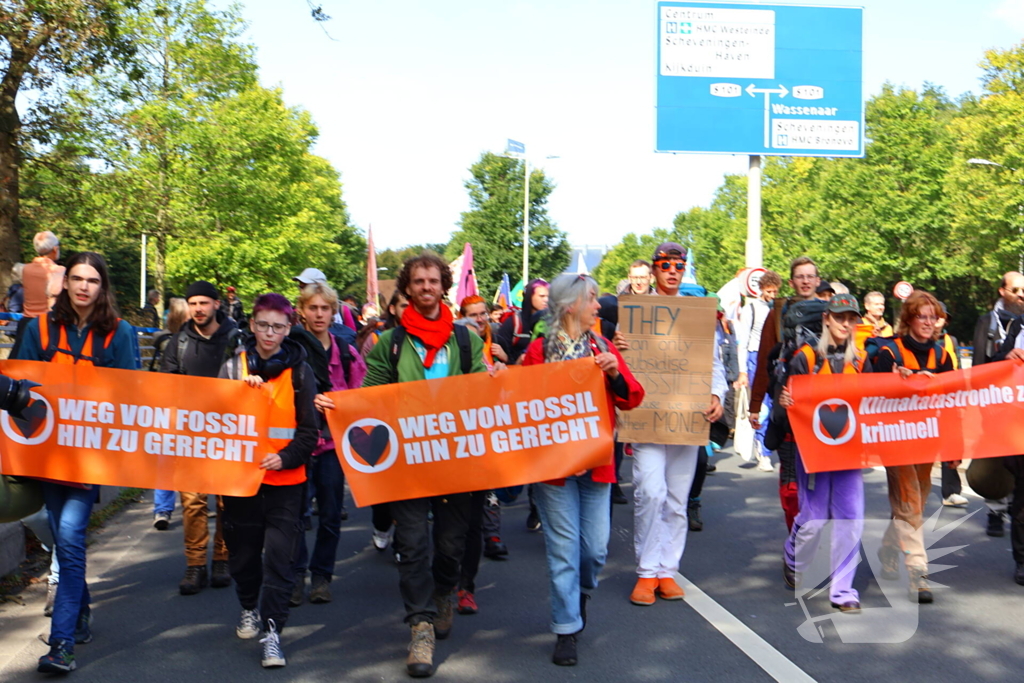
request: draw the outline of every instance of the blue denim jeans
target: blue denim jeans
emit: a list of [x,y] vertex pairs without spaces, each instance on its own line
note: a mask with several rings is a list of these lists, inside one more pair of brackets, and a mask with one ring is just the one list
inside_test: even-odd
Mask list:
[[344,476],[336,451],[327,451],[312,458],[307,470],[308,482],[306,504],[302,509],[307,510],[311,499],[314,494],[318,503],[319,517],[315,543],[311,558],[309,554],[305,531],[300,536],[293,565],[297,577],[303,577],[308,567],[311,574],[323,577],[330,581],[333,575],[337,549],[340,537],[341,513],[344,497]]
[[566,478],[564,486],[541,484],[535,485],[535,496],[542,523],[550,583],[551,631],[557,634],[574,634],[584,627],[580,611],[580,594],[590,592],[598,586],[598,574],[605,564],[610,532],[610,517],[609,512],[611,484],[594,482],[589,472],[583,476]]
[[174,510],[176,495],[176,491],[158,490],[154,490],[154,514],[163,512],[170,513]]
[[80,613],[89,608],[90,598],[86,580],[86,532],[93,505],[97,497],[98,487],[87,490],[49,482],[42,482],[42,488],[60,567],[60,575],[52,619],[50,641],[64,640],[73,648],[75,627]]

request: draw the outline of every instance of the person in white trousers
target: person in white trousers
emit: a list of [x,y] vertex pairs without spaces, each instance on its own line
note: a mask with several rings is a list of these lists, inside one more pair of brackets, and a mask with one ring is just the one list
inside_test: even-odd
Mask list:
[[[631,602],[638,605],[653,605],[657,597],[668,600],[682,600],[685,592],[674,580],[684,549],[688,530],[687,503],[696,468],[699,446],[688,446],[653,444],[633,444],[634,534],[638,581],[630,597]],[[677,243],[667,242],[658,246],[653,257],[656,289],[655,294],[665,296],[678,296],[688,251]],[[728,387],[724,368],[716,346],[714,353],[711,406],[703,413],[709,422],[717,421],[723,414],[722,404]],[[619,349],[628,348],[628,344],[621,332],[616,332],[614,342]]]

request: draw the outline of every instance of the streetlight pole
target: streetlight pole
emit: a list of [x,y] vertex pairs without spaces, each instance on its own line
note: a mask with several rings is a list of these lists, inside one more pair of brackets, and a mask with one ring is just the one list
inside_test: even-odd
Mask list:
[[529,260],[529,247],[530,233],[529,229],[530,197],[529,183],[530,179],[530,168],[529,159],[524,153],[523,157],[524,163],[524,198],[523,221],[523,256],[522,279],[524,288],[528,282]]
[[[1024,205],[1018,204],[1018,214],[1020,218],[1018,221],[1019,248],[1023,249],[1019,251],[1018,258],[1018,272],[1024,272],[1024,241]],[[967,160],[967,164],[993,166],[1014,172],[1018,170],[990,160],[981,158],[972,158]],[[1024,185],[1024,180],[1015,177],[1018,183]]]

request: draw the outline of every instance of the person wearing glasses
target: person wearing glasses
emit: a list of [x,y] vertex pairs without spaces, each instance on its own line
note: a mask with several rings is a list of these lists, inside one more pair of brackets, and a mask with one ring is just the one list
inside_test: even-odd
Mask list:
[[[1024,274],[1014,271],[1003,274],[998,291],[999,297],[992,309],[981,316],[976,324],[973,337],[973,347],[972,366],[992,362],[1004,341],[1013,337],[1009,330],[1013,322],[1024,314]],[[986,534],[992,537],[1003,537],[1005,533],[1004,521],[1009,505],[1009,499],[995,500],[985,500],[988,510]]]
[[638,259],[630,265],[628,276],[628,281],[618,292],[619,295],[636,295],[649,294],[654,292],[651,275],[651,264],[642,259]]
[[[927,559],[923,535],[923,512],[931,487],[932,462],[923,464],[894,466],[886,466],[890,504],[894,523],[890,524],[878,553],[882,566],[882,579],[894,580],[899,577],[900,558],[905,562],[910,579],[910,600],[919,603],[930,603],[934,600],[927,581]],[[941,305],[932,294],[918,290],[903,302],[894,338],[880,348],[874,363],[875,372],[900,374],[904,378],[917,374],[929,377],[936,373],[952,371],[954,367],[952,358],[934,337],[936,324],[941,314]]]
[[256,450],[263,455],[258,466],[266,472],[256,495],[249,497],[223,496],[224,514],[224,534],[228,548],[230,573],[243,611],[235,634],[242,639],[257,638],[262,631],[262,667],[284,667],[286,663],[279,636],[289,617],[289,602],[296,580],[296,574],[292,566],[293,554],[301,532],[300,517],[305,504],[306,466],[320,437],[315,401],[317,386],[313,372],[306,363],[305,348],[288,336],[296,317],[291,304],[281,294],[269,293],[256,298],[249,324],[253,336],[246,341],[243,350],[225,363],[220,370],[220,378],[245,381],[253,390],[262,391],[271,404],[268,432]]
[[[697,466],[700,446],[656,444],[633,444],[634,536],[638,580],[630,596],[632,604],[644,606],[654,605],[658,596],[666,600],[683,600],[684,592],[674,579],[685,548],[687,533],[689,529],[688,504]],[[678,296],[686,265],[687,249],[676,243],[667,242],[656,247],[653,257],[656,296]],[[722,417],[724,399],[728,389],[724,367],[715,344],[710,406],[703,414],[711,424]],[[628,342],[620,331],[616,331],[613,342],[620,351],[628,348]]]

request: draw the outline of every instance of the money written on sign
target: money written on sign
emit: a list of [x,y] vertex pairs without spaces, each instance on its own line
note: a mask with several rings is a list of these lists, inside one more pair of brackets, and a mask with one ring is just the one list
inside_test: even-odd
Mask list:
[[709,426],[702,413],[710,406],[716,303],[715,299],[702,297],[678,297],[654,295],[619,296],[619,328],[630,346],[622,355],[637,379],[646,391],[645,401],[635,410],[618,415],[619,440],[625,442],[690,445],[707,444]]

